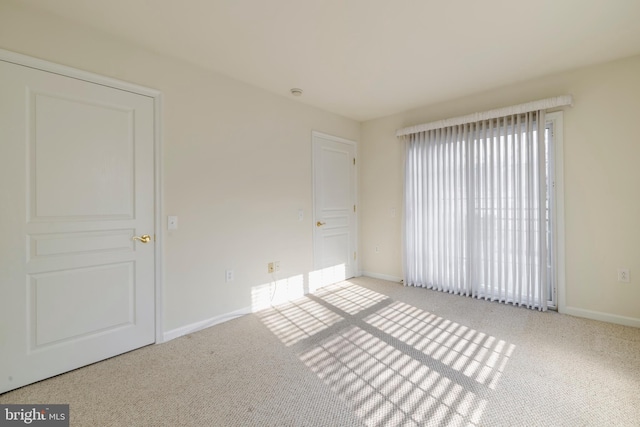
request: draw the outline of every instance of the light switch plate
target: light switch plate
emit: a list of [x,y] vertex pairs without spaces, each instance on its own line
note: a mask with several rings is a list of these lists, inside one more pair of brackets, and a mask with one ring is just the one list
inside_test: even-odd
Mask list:
[[168,220],[167,224],[168,230],[176,230],[178,226],[178,217],[176,216],[168,216]]

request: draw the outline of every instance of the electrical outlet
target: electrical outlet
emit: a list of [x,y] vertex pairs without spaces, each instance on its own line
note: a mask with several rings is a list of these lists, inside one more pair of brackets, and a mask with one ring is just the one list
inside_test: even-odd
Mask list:
[[619,268],[618,271],[618,282],[629,283],[630,281],[629,269],[621,268]]
[[280,263],[281,262],[278,261],[274,262],[274,268],[275,272],[279,272],[280,270]]
[[269,262],[268,265],[268,273],[270,274],[274,273],[275,269],[275,263],[273,262]]
[[375,253],[379,253],[380,252],[379,247],[380,246],[375,246]]
[[230,269],[227,269],[225,272],[225,282],[230,282],[234,280],[234,270]]

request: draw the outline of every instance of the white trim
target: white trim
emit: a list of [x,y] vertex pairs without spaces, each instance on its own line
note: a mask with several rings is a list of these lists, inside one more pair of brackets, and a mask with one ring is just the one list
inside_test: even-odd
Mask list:
[[510,115],[521,114],[533,111],[573,105],[572,95],[565,95],[556,97],[539,100],[517,105],[482,112],[478,112],[466,115],[403,128],[396,131],[396,136],[398,137],[441,128],[503,117]]
[[155,111],[155,160],[154,158],[155,174],[154,178],[155,184],[155,197],[156,203],[154,212],[155,218],[155,225],[154,229],[155,237],[155,276],[156,280],[155,293],[155,312],[156,316],[155,321],[155,336],[156,344],[164,342],[163,309],[163,289],[165,273],[164,268],[164,256],[163,221],[164,217],[163,198],[164,191],[163,154],[163,123],[162,119],[163,113],[163,97],[159,92],[154,101]]
[[0,49],[0,60],[22,66],[64,76],[153,98],[154,107],[154,197],[155,269],[154,273],[155,277],[155,337],[156,343],[162,342],[163,334],[163,311],[162,296],[164,273],[162,213],[163,176],[162,163],[162,132],[163,128],[162,121],[162,93],[157,90],[122,81],[43,60],[9,51]]
[[[313,247],[312,253],[314,270],[318,269],[316,262],[316,232],[315,228],[316,218],[316,184],[315,180],[316,174],[316,168],[314,154],[314,147],[316,138],[320,138],[353,146],[354,158],[358,159],[358,147],[357,141],[350,140],[336,136],[312,130],[311,135],[311,146],[312,194],[312,243]],[[353,185],[354,195],[354,202],[357,206],[354,224],[354,249],[357,255],[356,259],[353,265],[353,274],[356,278],[360,273],[360,261],[361,257],[359,252],[358,237],[360,209],[360,203],[358,189],[358,161],[357,159],[354,168],[354,180]]]
[[374,272],[362,271],[362,275],[367,277],[384,280],[394,282],[400,282],[404,279],[403,278],[395,276],[388,275],[376,273]]
[[163,336],[163,343],[185,335],[199,331],[224,322],[252,313],[251,307],[246,307],[241,309],[207,319],[200,321],[165,332]]
[[157,90],[153,89],[96,74],[43,60],[9,51],[0,49],[0,60],[31,68],[77,79],[130,92],[147,96],[154,98],[158,98],[161,93]]
[[331,140],[333,141],[342,143],[352,145],[356,148],[357,148],[357,142],[355,141],[336,136],[324,133],[318,131],[312,130],[312,138],[317,137]]
[[555,147],[554,158],[555,200],[555,230],[552,232],[555,238],[556,264],[556,281],[557,299],[556,301],[558,312],[563,314],[566,305],[565,256],[565,226],[564,203],[564,193],[563,128],[563,112],[559,111],[546,114],[546,121],[553,121],[553,128],[554,132],[553,139]]
[[640,328],[640,318],[635,318],[594,311],[573,307],[566,306],[563,314],[600,321],[639,328]]

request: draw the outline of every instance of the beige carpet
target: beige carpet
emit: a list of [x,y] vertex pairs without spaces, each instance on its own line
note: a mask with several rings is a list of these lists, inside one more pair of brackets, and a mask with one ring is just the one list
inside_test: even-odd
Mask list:
[[70,403],[71,426],[640,426],[640,329],[632,328],[470,299],[368,278],[358,278],[322,289],[316,294],[244,317],[156,346],[149,346],[0,396],[0,403]]

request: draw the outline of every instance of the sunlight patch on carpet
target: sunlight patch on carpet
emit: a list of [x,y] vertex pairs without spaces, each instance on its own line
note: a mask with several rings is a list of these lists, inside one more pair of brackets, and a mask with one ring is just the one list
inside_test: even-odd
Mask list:
[[479,426],[490,397],[515,350],[515,345],[470,327],[428,312],[406,303],[392,300],[387,296],[346,281],[323,287],[314,294],[257,313],[267,327],[287,346],[293,346],[302,362],[349,405],[357,416],[368,426]]

